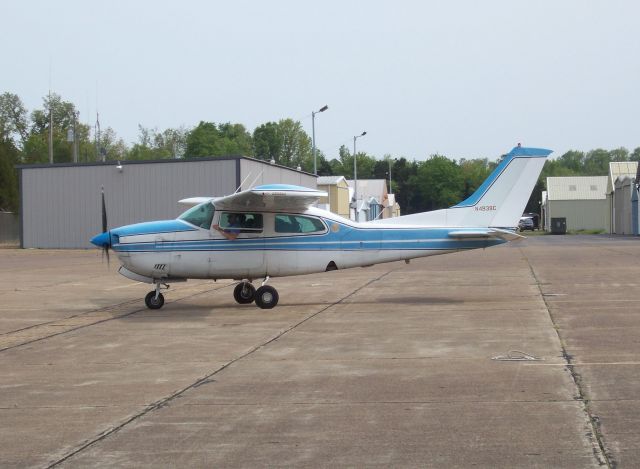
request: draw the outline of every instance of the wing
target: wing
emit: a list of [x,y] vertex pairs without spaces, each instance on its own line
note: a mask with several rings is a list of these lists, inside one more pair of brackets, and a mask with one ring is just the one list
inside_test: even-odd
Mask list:
[[199,205],[199,204],[217,199],[216,197],[190,197],[192,198],[187,198],[179,200],[178,203],[181,204],[191,206]]
[[311,205],[317,202],[320,197],[324,197],[329,195],[325,192],[299,186],[282,184],[270,184],[255,187],[247,191],[236,193],[228,196],[212,199],[214,204],[217,209],[228,210],[240,210],[255,209],[271,211],[304,211]]

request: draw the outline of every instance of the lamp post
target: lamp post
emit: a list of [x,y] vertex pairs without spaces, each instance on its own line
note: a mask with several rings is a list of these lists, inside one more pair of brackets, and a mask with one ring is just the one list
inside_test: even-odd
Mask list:
[[353,153],[354,165],[354,198],[355,204],[356,222],[358,217],[357,210],[357,169],[356,146],[356,139],[364,136],[368,133],[365,131],[361,134],[353,137],[353,145],[354,149]]
[[328,105],[325,105],[317,111],[312,111],[312,151],[314,163],[314,175],[317,175],[317,161],[316,157],[315,134],[315,114],[324,112],[328,109]]

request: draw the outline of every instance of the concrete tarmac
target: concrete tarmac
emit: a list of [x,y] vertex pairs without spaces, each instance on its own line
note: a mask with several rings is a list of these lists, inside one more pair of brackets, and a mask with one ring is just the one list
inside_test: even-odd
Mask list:
[[[505,246],[366,268],[270,280],[280,293],[280,303],[273,311],[235,303],[232,297],[233,282],[190,281],[172,286],[162,310],[150,311],[143,304],[149,285],[134,283],[117,274],[117,259],[107,268],[98,251],[0,250],[0,466],[5,467],[337,467],[637,467],[640,463],[640,265],[639,239],[598,236],[539,236]],[[541,360],[503,360],[520,356],[514,349]]]

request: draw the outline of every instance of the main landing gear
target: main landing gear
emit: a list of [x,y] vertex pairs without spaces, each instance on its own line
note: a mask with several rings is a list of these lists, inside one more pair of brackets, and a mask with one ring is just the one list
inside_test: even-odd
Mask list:
[[248,280],[244,280],[235,287],[234,292],[234,299],[240,304],[248,304],[254,301],[259,308],[266,309],[271,309],[277,305],[279,298],[278,293],[276,289],[266,284],[270,277],[266,277],[261,286],[256,290],[254,286]]

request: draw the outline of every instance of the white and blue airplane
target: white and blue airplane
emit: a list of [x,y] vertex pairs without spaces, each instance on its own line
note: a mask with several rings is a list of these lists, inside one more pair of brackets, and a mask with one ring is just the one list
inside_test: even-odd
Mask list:
[[[145,302],[149,309],[160,309],[164,303],[163,291],[170,283],[196,279],[233,279],[239,281],[234,290],[234,299],[241,304],[254,302],[262,309],[274,308],[280,296],[274,287],[266,284],[271,277],[301,275],[410,259],[493,246],[522,238],[516,231],[520,218],[550,150],[518,146],[512,149],[479,188],[467,199],[447,209],[359,223],[313,206],[325,192],[293,185],[274,184],[264,185],[223,197],[196,197],[179,201],[193,206],[174,220],[146,222],[107,230],[103,196],[103,232],[90,240],[95,246],[114,250],[122,264],[118,272],[131,280],[153,284],[156,288],[146,295]],[[257,279],[264,279],[257,290],[251,283]]]

